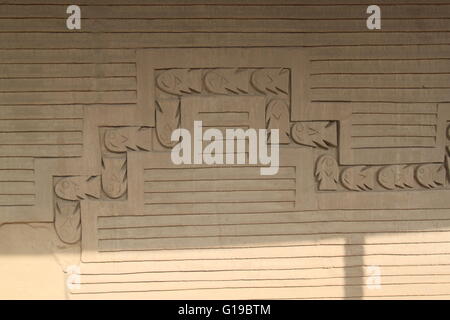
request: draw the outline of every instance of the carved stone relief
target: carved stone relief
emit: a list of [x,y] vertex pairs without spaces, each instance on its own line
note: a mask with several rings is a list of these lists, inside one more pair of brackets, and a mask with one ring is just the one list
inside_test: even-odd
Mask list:
[[[448,132],[449,104],[402,105],[398,106],[341,102],[326,103],[310,98],[308,48],[288,49],[186,49],[142,50],[137,61],[138,79],[138,101],[135,107],[121,107],[111,110],[96,106],[85,107],[83,157],[37,161],[36,169],[39,209],[53,207],[53,213],[42,220],[53,222],[58,235],[65,244],[81,242],[83,263],[149,261],[159,256],[162,261],[167,249],[177,259],[182,259],[181,249],[216,248],[226,245],[246,245],[251,241],[246,236],[253,231],[254,218],[270,220],[272,230],[264,226],[255,231],[266,237],[272,232],[282,237],[294,237],[298,227],[285,227],[285,219],[301,218],[306,211],[429,208],[449,208],[450,137]],[[174,165],[170,159],[170,151],[176,142],[170,140],[173,130],[180,127],[192,130],[193,120],[202,120],[206,126],[221,128],[263,128],[280,130],[280,168],[275,177],[262,177],[255,166]],[[425,112],[428,116],[417,119],[411,115]],[[136,271],[127,264],[123,272]],[[190,223],[206,225],[196,229]],[[415,140],[415,128],[420,134]]]
[[101,128],[100,133],[103,134],[103,140],[104,148],[102,148],[101,171],[101,180],[102,190],[107,198],[114,199],[123,198],[126,194],[128,182],[127,179],[127,160],[126,151],[149,151],[151,147],[151,143],[150,128],[142,127],[114,127],[112,128]]
[[55,183],[54,187],[55,197],[54,207],[55,213],[54,223],[57,234],[63,242],[71,244],[79,241],[81,237],[81,212],[80,201],[89,199],[108,200],[126,200],[126,193],[128,184],[127,177],[127,160],[126,151],[150,150],[151,146],[151,140],[150,129],[145,127],[99,127],[98,129],[102,143],[100,147],[101,151],[101,171],[99,176],[79,176],[55,177]]
[[[142,180],[139,174],[130,174],[129,170],[136,170],[137,162],[130,166],[129,158],[132,153],[167,152],[177,143],[170,140],[173,130],[180,127],[192,129],[193,120],[202,120],[206,126],[279,129],[282,149],[299,149],[311,159],[311,164],[306,164],[307,158],[297,159],[304,167],[297,179],[301,180],[303,198],[295,200],[293,208],[308,209],[329,205],[339,208],[342,204],[337,201],[340,194],[364,192],[372,196],[366,204],[375,208],[381,205],[378,199],[388,193],[397,196],[404,192],[448,190],[449,137],[446,119],[448,111],[442,106],[428,104],[422,107],[439,115],[439,121],[431,123],[433,118],[423,120],[425,125],[406,115],[415,110],[408,106],[397,106],[394,110],[398,115],[395,121],[385,115],[384,106],[369,107],[358,105],[352,108],[345,104],[333,107],[336,112],[327,112],[329,105],[308,101],[308,85],[305,81],[309,63],[304,50],[297,50],[298,59],[294,62],[287,58],[272,60],[262,57],[252,50],[247,51],[250,63],[243,65],[239,61],[218,65],[217,60],[225,51],[195,49],[202,58],[194,65],[188,65],[180,55],[178,62],[149,51],[149,56],[143,55],[137,65],[148,66],[140,73],[138,93],[139,97],[138,112],[139,117],[148,119],[148,125],[140,125],[138,119],[132,116],[127,120],[108,127],[108,120],[92,129],[100,134],[98,159],[99,169],[96,175],[59,178],[55,185],[55,224],[62,241],[73,242],[79,239],[80,200],[87,199],[99,201],[139,202],[154,207],[162,207],[158,199],[163,199],[161,194],[146,193],[145,189],[156,183],[152,178]],[[426,127],[421,127],[423,137],[416,141],[410,138],[413,126],[434,125],[437,130],[432,132]],[[373,152],[386,147],[393,147],[398,158],[393,162],[388,151],[385,160]],[[435,137],[435,143],[423,145],[428,135]],[[411,143],[411,155],[404,147]],[[280,58],[284,54],[283,50],[276,50]],[[406,140],[402,141],[401,134],[405,134]],[[419,145],[430,149],[418,149]],[[397,120],[403,125],[395,126]],[[401,135],[398,139],[390,136]],[[292,88],[301,89],[291,92]],[[414,205],[405,202],[405,206]]]
[[[174,129],[178,128],[182,122],[187,122],[182,119],[183,111],[179,109],[184,107],[180,103],[183,98],[189,96],[206,97],[215,96],[219,99],[223,96],[237,96],[241,97],[260,96],[265,98],[265,120],[267,129],[280,129],[280,144],[286,144],[290,143],[290,95],[289,91],[290,79],[290,70],[286,68],[261,68],[257,69],[249,68],[209,68],[207,69],[180,69],[156,70],[156,104],[156,131],[158,139],[162,146],[169,148],[173,146],[175,142],[170,141],[170,135]],[[237,124],[230,123],[230,125],[239,125]]]
[[81,215],[80,200],[91,198],[97,199],[100,198],[100,177],[74,176],[70,177],[62,177],[56,179],[56,183],[54,188],[55,192],[55,202],[54,206],[55,210],[55,217],[54,219],[55,229],[61,241],[71,244],[79,241],[81,237]]
[[122,158],[102,157],[102,188],[105,194],[109,197],[113,199],[117,199],[124,195],[127,189],[126,163],[126,159]]
[[[338,165],[338,157],[335,155],[336,171],[340,177],[337,182],[347,191],[374,191],[387,190],[398,191],[411,190],[444,189],[448,188],[449,177],[448,172],[448,156],[445,156],[444,162],[438,163],[408,164],[410,163],[379,166],[352,166]],[[314,141],[314,143],[310,141],[309,145],[314,146],[314,144],[323,148],[328,149],[331,144],[329,141],[319,138],[320,142]],[[295,131],[302,133],[299,138],[295,140],[296,134],[292,134],[295,141],[306,145],[305,140],[304,127]],[[321,179],[318,179],[318,190],[325,191],[334,190],[338,190],[339,188],[332,189],[323,187]],[[317,160],[317,168],[321,168],[324,160],[319,157]],[[319,126],[319,122],[312,122],[308,125],[310,128],[312,123]],[[310,135],[315,137],[317,131]],[[306,123],[298,123],[303,126]],[[320,127],[324,129],[324,123]],[[316,178],[318,176],[316,168]],[[327,154],[326,157],[331,157]]]
[[295,122],[292,126],[291,131],[292,139],[297,143],[303,145],[314,147],[318,146],[319,147],[327,149],[331,146],[336,148],[337,144],[337,125],[335,121],[320,121],[312,122]]

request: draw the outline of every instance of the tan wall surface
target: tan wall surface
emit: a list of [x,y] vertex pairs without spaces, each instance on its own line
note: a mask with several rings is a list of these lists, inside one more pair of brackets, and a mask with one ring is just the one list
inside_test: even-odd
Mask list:
[[[4,0],[0,2],[0,284],[0,298],[142,298],[146,299],[269,298],[450,298],[450,190],[448,158],[450,109],[450,0],[369,0],[234,0],[228,1],[164,0],[80,0],[82,30],[66,30],[68,0]],[[276,176],[260,176],[255,168],[177,167],[170,162],[167,131],[201,118],[212,126],[277,127],[283,137],[280,158],[282,167]],[[382,9],[382,29],[370,31],[366,27],[366,8],[375,3]],[[81,286],[67,289],[65,282],[73,267],[80,267]],[[175,74],[184,87],[162,88],[161,79]],[[381,273],[381,287],[368,286],[375,271]],[[276,80],[266,86],[258,85],[267,74]],[[215,68],[224,81],[216,83],[211,72]],[[244,122],[237,115],[240,111],[249,116]]]

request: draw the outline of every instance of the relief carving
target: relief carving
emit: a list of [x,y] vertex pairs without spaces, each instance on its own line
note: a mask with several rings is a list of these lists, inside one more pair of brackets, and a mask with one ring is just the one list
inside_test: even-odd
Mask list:
[[446,174],[446,170],[442,164],[425,164],[417,167],[416,172],[416,178],[419,184],[426,188],[435,188],[444,185],[445,181]]
[[102,188],[106,195],[111,198],[115,199],[119,198],[124,195],[127,189],[127,182],[126,159],[120,158],[114,158],[102,157]]
[[[297,94],[298,83],[290,83],[291,69],[254,67],[241,69],[233,68],[186,69],[191,55],[180,63],[184,69],[164,69],[167,62],[154,68],[151,81],[157,88],[145,88],[156,92],[151,98],[151,116],[156,119],[151,128],[132,127],[135,114],[123,123],[102,123],[104,131],[95,132],[97,141],[101,141],[101,166],[94,167],[102,175],[97,177],[78,176],[61,178],[55,185],[55,229],[61,240],[67,243],[76,243],[82,237],[95,250],[83,252],[83,262],[127,261],[131,257],[147,261],[155,258],[154,254],[168,255],[158,250],[205,246],[222,246],[223,242],[211,235],[223,233],[234,237],[243,234],[234,225],[240,226],[241,212],[248,221],[248,213],[268,212],[268,218],[273,219],[276,230],[270,230],[264,227],[255,231],[259,226],[243,229],[247,236],[258,231],[290,235],[299,229],[279,222],[278,213],[343,209],[348,210],[390,209],[399,207],[416,208],[409,201],[415,190],[442,189],[429,192],[432,196],[445,194],[449,190],[445,172],[450,169],[450,160],[446,156],[444,165],[437,160],[427,161],[407,161],[410,141],[416,143],[413,136],[406,140],[401,134],[415,132],[411,123],[401,126],[388,122],[415,119],[408,114],[393,117],[379,105],[377,119],[360,105],[347,123],[349,136],[344,140],[338,131],[347,115],[337,118],[334,113],[340,105],[331,112],[318,112],[322,117],[292,117],[292,113],[299,104],[294,103],[289,93],[292,86]],[[281,146],[289,157],[283,156],[278,179],[261,179],[254,167],[204,167],[198,170],[188,166],[179,169],[166,159],[167,152],[128,152],[132,151],[153,150],[150,137],[154,132],[162,146],[169,148],[175,144],[170,138],[172,131],[183,124],[191,124],[198,119],[221,128],[236,126],[256,128],[280,129],[280,143],[290,143],[290,136],[297,145]],[[378,149],[394,147],[406,151],[402,162],[383,161],[365,162]],[[344,149],[345,140],[347,150],[357,150],[365,157],[353,163],[342,161],[340,150]],[[174,215],[187,214],[199,217],[191,218],[198,225],[214,225],[208,230],[180,223]],[[215,221],[217,212],[233,213],[233,226],[226,229]],[[435,126],[433,121],[423,132],[420,142],[439,141],[432,136]],[[430,201],[422,205],[442,207],[448,205],[435,196]],[[142,228],[144,219],[120,219],[125,215],[145,215],[146,228]],[[83,232],[81,228],[81,206],[92,209],[83,214]],[[192,240],[192,233],[211,242]],[[98,201],[80,202],[90,198],[102,199]],[[265,64],[272,67],[278,65],[276,61]],[[129,251],[125,255],[110,251]],[[159,227],[156,235],[153,224]],[[172,228],[160,228],[171,224]],[[140,251],[130,255],[130,251]]]
[[268,130],[273,129],[279,129],[279,140],[281,144],[289,143],[289,135],[290,117],[289,106],[286,100],[280,99],[275,99],[270,101],[266,109],[266,121]]
[[142,149],[143,150],[150,150],[150,146],[151,142],[150,137],[149,128],[129,127],[121,127],[119,128],[107,129],[105,133],[104,142],[105,146],[107,150],[112,152],[119,153],[126,152],[127,149],[134,150]]
[[412,188],[415,184],[414,180],[414,176],[415,166],[409,165],[392,165],[390,166],[382,167],[378,174],[378,181],[380,185],[389,190],[392,190],[396,188],[402,188],[400,189],[408,188]]
[[[344,166],[341,173],[340,182],[345,189],[352,191],[400,190],[411,189],[417,190],[432,189],[446,187],[447,168],[447,164],[430,163],[419,165],[399,165],[377,166]],[[318,158],[315,175],[322,178],[330,175],[325,172],[324,163],[326,158],[330,166],[334,160],[337,167],[336,172],[340,171],[339,166],[334,158],[327,155]],[[324,187],[322,182],[319,178],[319,190],[339,190],[339,188],[334,186],[332,188]]]
[[338,165],[335,159],[328,155],[322,155],[318,160],[316,166],[315,175],[319,183],[318,188],[320,190],[336,190],[337,186],[339,171]]
[[351,167],[344,170],[341,175],[341,181],[344,187],[350,190],[355,191],[359,191],[370,190],[374,189],[375,181],[375,168],[362,166],[355,167]]
[[177,95],[197,93],[200,93],[202,89],[202,73],[200,69],[170,69],[162,73],[157,77],[156,81],[158,88],[167,93]]
[[289,69],[282,69],[284,68],[276,69],[269,69],[260,69],[253,72],[251,79],[252,85],[260,92],[264,94],[270,93],[275,94],[289,94],[290,74]]
[[205,86],[208,91],[212,93],[219,94],[235,94],[248,93],[249,78],[249,74],[248,70],[230,69],[217,69],[213,70],[207,71],[204,77]]
[[[265,123],[267,129],[280,129],[280,144],[289,144],[291,139],[297,144],[327,150],[331,148],[338,148],[338,157],[319,153],[315,173],[318,183],[318,191],[371,191],[434,188],[445,185],[446,170],[447,166],[433,163],[421,164],[389,164],[388,160],[369,166],[357,163],[351,164],[341,150],[347,148],[350,140],[359,154],[363,153],[358,147],[366,148],[372,144],[377,147],[383,147],[383,143],[398,144],[397,140],[385,137],[385,135],[396,134],[400,129],[388,127],[386,132],[380,131],[377,122],[367,122],[367,126],[351,128],[356,136],[342,137],[346,145],[338,146],[338,121],[298,121],[291,123],[290,88],[291,84],[290,69],[286,68],[223,68],[187,69],[178,69],[160,70],[156,77],[157,88],[166,93],[178,95],[232,95],[263,94],[266,99]],[[156,100],[156,133],[161,146],[172,148],[176,142],[169,141],[172,131],[180,126],[182,113],[179,99],[169,99],[161,93]],[[356,109],[354,125],[366,124],[366,111],[359,113]],[[389,117],[378,116],[385,122],[390,122]],[[372,130],[375,137],[370,136]],[[349,124],[345,123],[346,131]]]
[[313,122],[297,122],[292,126],[291,133],[292,138],[295,142],[299,144],[309,146],[316,147],[318,146],[327,150],[330,146],[337,147],[337,125],[335,121],[315,121]]
[[56,232],[59,238],[64,242],[69,244],[73,244],[79,241],[81,237],[81,216],[80,201],[68,201],[57,199],[55,206],[55,221],[54,223]]
[[[447,180],[450,175],[450,163],[447,150],[443,163],[403,164],[396,164],[377,166],[347,166],[341,164],[337,166],[342,170],[340,182],[346,190],[355,191],[372,191],[395,190],[416,190],[437,189],[448,188]],[[308,122],[296,122],[291,129],[291,135],[294,141],[300,144],[325,148],[331,145],[337,146],[337,127],[336,122],[314,121]],[[338,186],[335,190],[342,191]],[[336,131],[336,135],[331,133]],[[325,190],[320,188],[319,182],[319,190]]]
[[91,177],[81,176],[74,176],[72,177],[67,177],[60,180],[55,186],[55,192],[58,197],[62,199],[69,200],[78,200],[85,199],[87,195],[96,198],[100,198],[100,178],[96,176]]
[[54,188],[56,196],[54,206],[55,215],[54,220],[54,224],[56,232],[61,240],[66,243],[71,244],[78,242],[81,237],[81,215],[80,200],[86,199],[90,197],[98,199],[100,198],[100,177],[96,176],[86,177],[88,176],[74,176],[61,178],[56,184]]
[[164,146],[170,148],[174,146],[178,142],[174,141],[171,141],[171,135],[173,131],[179,127],[180,121],[180,100],[176,99],[171,99],[163,100],[161,99],[156,101],[157,106],[156,113],[156,131],[159,142]]
[[[156,77],[157,89],[155,103],[156,108],[155,119],[156,132],[158,140],[163,147],[172,148],[177,143],[171,141],[170,136],[174,129],[178,128],[183,121],[180,110],[182,106],[179,99],[170,99],[166,93],[181,96],[192,95],[206,97],[227,95],[232,96],[238,95],[242,97],[247,96],[263,96],[266,100],[265,120],[267,129],[280,129],[280,144],[286,144],[290,143],[290,98],[289,94],[290,80],[290,69],[282,68],[207,68],[203,69],[178,69],[160,70]],[[241,124],[236,123],[239,127]]]

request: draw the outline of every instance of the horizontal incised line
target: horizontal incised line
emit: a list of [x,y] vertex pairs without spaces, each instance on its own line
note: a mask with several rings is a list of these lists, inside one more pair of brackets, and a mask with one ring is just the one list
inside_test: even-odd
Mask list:
[[347,86],[345,87],[325,86],[320,86],[316,87],[311,87],[309,88],[313,90],[316,89],[364,89],[364,90],[368,89],[379,90],[390,89],[394,90],[403,89],[427,90],[434,89],[450,89],[450,87],[441,87],[435,86],[425,87],[396,87],[392,86],[386,87],[358,87],[350,86],[352,87]]
[[5,204],[7,205],[0,204],[0,207],[27,207],[34,206],[34,204],[16,204],[18,205],[14,204]]
[[[268,237],[291,236],[297,236],[320,235],[332,235],[349,234],[349,232],[318,232],[314,233],[295,233],[273,234],[230,234],[226,235],[224,234],[220,234],[221,238],[226,237],[234,238],[243,237]],[[217,235],[198,235],[194,236],[181,236],[159,237],[153,237],[131,238],[125,238],[127,237],[119,238],[111,238],[113,239],[100,238],[97,240],[102,241],[110,241],[133,240],[141,240],[164,239],[174,239],[197,238],[216,238],[220,236]],[[359,231],[351,232],[351,234],[371,234],[390,233],[394,233],[396,232],[385,231],[379,230],[377,231]],[[440,230],[424,231],[419,229],[417,230],[403,230],[399,232],[399,234],[406,233],[429,232],[449,232],[450,230]],[[146,250],[145,248],[141,250]],[[122,251],[127,251],[126,249]]]
[[[309,245],[294,244],[292,245],[272,245],[250,246],[243,246],[239,245],[233,246],[209,247],[188,247],[166,248],[146,249],[118,250],[99,250],[99,252],[104,253],[111,253],[120,252],[124,253],[131,252],[144,252],[177,251],[207,250],[209,251],[214,250],[218,250],[253,249],[276,248],[283,248],[300,247],[304,246],[308,247]],[[406,243],[403,242],[394,242],[390,243],[386,243],[364,244],[360,243],[350,244],[345,244],[345,246],[365,246],[398,245],[402,245]],[[102,261],[98,263],[118,263],[137,262],[156,261],[152,259],[145,259],[137,260],[131,259],[126,261],[122,260],[114,260]],[[418,244],[448,244],[449,242],[441,241],[436,242],[407,242],[406,244],[411,245]],[[343,246],[343,243],[335,243],[331,244],[320,244],[315,246],[322,248],[323,247],[332,247]],[[204,260],[203,258],[200,260]]]
[[429,146],[422,146],[414,145],[411,145],[407,146],[383,146],[365,147],[352,147],[351,149],[363,150],[368,149],[401,149],[413,148],[432,149],[437,147],[435,145]]
[[[219,278],[215,279],[195,279],[183,280],[179,279],[175,280],[136,280],[114,281],[106,281],[84,282],[79,283],[85,285],[112,284],[135,283],[169,283],[171,282],[176,283],[180,282],[184,283],[195,282],[206,282],[219,281],[223,282],[242,281],[281,281],[304,280],[327,280],[331,279],[366,278],[371,276],[360,276],[362,275],[348,276],[343,275],[341,276],[317,277],[312,277],[276,278],[233,278],[223,279]],[[419,273],[409,273],[405,275],[391,274],[383,274],[383,277],[392,277],[413,276],[417,277],[440,276],[446,276],[450,275],[450,273],[423,274]]]
[[[200,227],[204,226],[209,227],[233,226],[260,225],[275,225],[298,224],[313,224],[311,223],[321,224],[325,222],[328,223],[360,223],[383,222],[403,222],[403,220],[339,220],[327,220],[325,221],[320,221],[282,222],[266,222],[244,223],[228,223],[206,224],[195,224],[173,225],[155,225],[145,226],[141,225],[137,226],[117,227],[98,227],[97,230],[104,230],[127,229],[152,228],[179,227]],[[450,221],[450,219],[414,219],[409,221],[421,222],[436,221]],[[113,215],[108,217],[114,217]]]
[[[218,189],[220,190],[194,190],[172,191],[144,191],[145,194],[170,194],[177,193],[175,194],[184,193],[212,193],[219,192],[223,193],[228,192],[228,193],[237,192],[245,193],[246,192],[268,192],[287,191],[291,191],[295,192],[297,190],[295,189],[250,189],[228,190],[222,190]],[[213,180],[216,181],[218,180]]]
[[[70,130],[66,131],[62,130],[46,131],[37,130],[27,131],[19,131],[14,130],[10,131],[0,131],[0,135],[2,133],[83,133],[83,131],[77,130]],[[8,156],[11,157],[21,157],[19,156]],[[4,157],[5,156],[0,156],[0,157]],[[0,119],[3,120],[5,119]]]
[[[154,202],[144,202],[145,205],[160,205],[189,204],[225,204],[236,203],[236,200],[231,200],[229,201],[208,202],[200,202],[196,201],[192,202],[169,202],[171,203],[158,202],[152,203]],[[289,201],[275,200],[264,201],[258,200],[260,201],[239,201],[237,202],[241,204],[244,203],[290,203],[295,204],[295,201],[287,200]]]
[[[246,214],[252,215],[257,214],[266,214],[269,212],[261,211],[257,211],[255,212],[232,212],[200,213],[184,213],[170,214],[169,216],[171,217],[178,216],[183,217],[187,216],[210,215],[214,215],[218,213],[223,214],[239,215]],[[138,215],[128,214],[124,213],[126,214],[122,214],[119,216],[100,216],[97,218],[101,219],[108,218],[129,217],[133,218],[148,217],[159,217],[164,216],[164,217],[168,216],[168,214],[165,213],[161,214],[148,214]],[[291,213],[294,211],[290,210],[284,211],[282,210],[277,210],[276,213]]]
[[[44,120],[49,121],[56,120],[56,122],[59,120],[82,120],[84,119],[79,117],[75,118],[52,118],[38,118],[34,117],[32,118],[18,118],[8,119],[0,118],[0,120],[17,121],[27,121],[40,120]],[[40,107],[35,107],[38,108]],[[1,107],[0,110],[1,112]],[[78,131],[80,131],[79,129]]]
[[450,58],[408,58],[404,57],[406,58],[350,58],[346,59],[342,58],[334,59],[335,58],[319,59],[310,59],[311,62],[328,62],[339,61],[339,62],[346,61],[350,61],[348,62],[355,61],[424,61],[431,60],[429,61],[442,60],[450,60]]
[[429,75],[436,74],[450,74],[450,72],[370,72],[372,73],[362,72],[358,73],[352,72],[346,73],[340,72],[324,73],[326,72],[322,73],[311,73],[310,76],[331,75],[404,75],[425,74],[431,74]]
[[412,126],[431,127],[436,127],[436,125],[430,124],[418,124],[410,123],[412,124],[398,123],[360,123],[356,124],[352,124],[352,126]]
[[[337,258],[344,257],[349,258],[353,257],[376,256],[432,256],[447,255],[450,253],[424,253],[416,254],[386,253],[374,253],[372,254],[350,254],[346,255],[342,254],[334,255],[329,255],[325,256],[321,255],[295,256],[271,256],[249,257],[241,257],[237,258],[233,257],[223,258],[195,258],[173,259],[164,259],[150,260],[153,261],[161,262],[180,261],[224,261],[231,260],[229,261],[238,260],[259,260],[282,259],[298,259],[321,258]],[[145,262],[140,260],[136,262]],[[149,259],[145,261],[150,261]]]
[[[149,274],[158,273],[156,274],[165,273],[190,273],[209,272],[213,273],[218,272],[239,272],[243,271],[245,272],[266,271],[279,271],[300,270],[323,269],[336,269],[359,268],[366,266],[364,265],[360,265],[350,264],[345,266],[337,266],[323,267],[319,266],[309,267],[278,268],[277,267],[271,268],[263,268],[241,269],[219,269],[197,270],[167,270],[159,271],[161,270],[147,271],[121,272],[107,273],[83,273],[83,275],[91,275],[93,276],[100,275],[112,276],[119,275]],[[384,264],[380,264],[380,266],[387,267],[422,267],[429,266],[433,267],[436,266],[449,266],[450,264],[423,264],[418,265],[414,264],[402,264],[401,266],[397,265]],[[140,260],[120,261],[114,260],[116,261],[98,262],[95,263],[102,263],[106,264],[113,263],[119,263],[138,262],[153,261],[151,260]],[[104,252],[112,252],[110,251],[101,251]]]
[[372,116],[389,114],[390,115],[397,115],[401,116],[406,115],[426,115],[437,116],[437,113],[435,112],[431,112],[427,113],[423,112],[419,113],[409,112],[401,113],[403,112],[363,112],[360,111],[356,112],[352,112],[353,115],[368,115]]
[[404,134],[400,135],[351,135],[351,137],[356,139],[359,138],[378,138],[382,139],[389,138],[427,138],[436,137],[436,135],[409,135]]
[[[352,219],[350,220],[307,220],[303,221],[281,222],[276,222],[276,224],[303,223],[355,223],[353,222],[361,223],[384,222],[405,222],[405,220],[399,219],[394,219],[390,220],[386,219],[380,219],[364,220]],[[250,225],[257,224],[273,224],[273,222],[256,222],[254,223],[235,223],[229,224],[225,223],[215,224],[189,225],[159,225],[163,227],[177,226],[181,227],[190,226],[204,226],[202,225],[211,226],[240,225],[244,225],[246,224]],[[122,215],[118,216],[99,216],[97,221],[111,218],[113,219],[118,218],[129,217],[133,218],[150,217],[155,217],[155,215]],[[432,218],[430,219],[408,219],[407,222],[413,221],[417,222],[440,221],[450,221],[450,219],[442,219]],[[197,214],[178,214],[183,217],[190,216],[197,216]],[[277,211],[276,214],[281,213],[294,213],[291,211]],[[246,212],[244,213],[237,213],[233,212],[232,215],[241,214],[256,214]],[[258,212],[257,214],[267,214],[267,212]],[[158,227],[158,225],[153,225],[154,226],[142,226],[145,227]],[[110,229],[106,227],[104,228],[100,227],[97,229]],[[112,229],[118,228],[122,228],[122,227],[116,227],[112,227]],[[170,215],[173,217],[177,215]],[[123,227],[124,229],[129,227]],[[137,226],[132,228],[138,228]],[[211,215],[216,215],[214,214],[208,214]]]
[[[207,181],[239,181],[244,180],[240,178],[228,179],[230,178],[224,179],[219,179],[211,177],[210,179],[204,179],[206,178],[200,179],[184,179],[164,180],[144,180],[144,182],[154,182],[152,183],[161,182],[188,182]],[[270,178],[270,180],[290,180],[295,181],[295,178],[278,178],[274,177],[276,178]],[[253,180],[256,182],[260,182],[258,181],[262,179],[243,179],[246,180]]]
[[[200,166],[202,167],[195,166],[183,168],[170,167],[166,168],[143,168],[146,170],[169,170],[196,169],[221,169],[223,168],[228,169],[247,168],[261,168],[261,166],[251,165],[236,165],[232,166]],[[279,168],[295,168],[295,166],[279,166]]]
[[[330,103],[334,102],[339,103],[392,103],[407,104],[405,103],[412,104],[420,104],[431,103],[428,101],[402,101],[382,100],[372,100],[368,101],[354,100],[338,100],[334,99],[326,100],[316,100],[312,99],[311,102],[320,103]],[[450,101],[450,100],[443,100],[441,101],[436,101],[432,103],[449,103]]]
[[61,90],[44,90],[32,91],[26,90],[20,91],[22,90],[8,91],[0,91],[0,95],[4,93],[8,94],[9,93],[15,93],[22,94],[31,93],[35,94],[44,93],[70,93],[74,92],[81,93],[85,93],[94,92],[99,93],[120,92],[136,92],[136,90],[124,89],[116,89],[112,90],[100,89],[101,90],[95,89],[88,90],[68,89],[65,89]]
[[76,145],[83,146],[83,143],[61,143],[55,142],[57,143],[31,143],[33,144],[28,143],[24,144],[20,143],[0,143],[0,146],[53,146],[58,145],[62,146],[67,145]]
[[249,114],[249,112],[247,111],[199,111],[198,114]]
[[[168,289],[159,289],[137,290],[115,290],[84,292],[71,292],[72,295],[85,294],[98,294],[119,293],[123,294],[128,293],[161,292],[175,292],[186,291],[207,290],[242,289],[265,289],[276,288],[280,289],[285,288],[317,288],[340,287],[361,287],[362,284],[340,284],[318,285],[290,285],[280,286],[281,285],[274,286],[258,286],[254,287],[250,286],[241,286],[219,287],[196,287],[190,288]],[[398,283],[383,283],[383,286],[388,286],[401,285],[406,286],[414,284],[426,284],[430,285],[435,284],[435,285],[450,284],[450,282],[418,282],[404,283],[400,282]]]

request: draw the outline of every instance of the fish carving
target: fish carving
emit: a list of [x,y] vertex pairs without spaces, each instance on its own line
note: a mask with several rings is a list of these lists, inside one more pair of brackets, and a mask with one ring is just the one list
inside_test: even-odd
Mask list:
[[318,146],[322,148],[327,149],[331,146],[337,146],[337,127],[335,121],[308,121],[306,122],[297,122],[292,126],[291,131],[291,135],[293,140],[298,144],[315,147]]
[[69,200],[76,200],[85,199],[87,195],[91,196],[95,198],[100,198],[100,181],[99,177],[74,176],[72,177],[67,177],[59,180],[55,186],[55,191],[56,195],[62,199]]
[[315,175],[319,182],[319,190],[336,190],[337,186],[339,171],[338,165],[335,159],[328,155],[322,155],[318,160],[316,164]]
[[266,114],[267,129],[279,129],[279,143],[284,144],[289,143],[289,129],[290,121],[289,116],[290,118],[289,106],[286,100],[280,99],[273,100],[267,105]]
[[157,77],[156,81],[158,88],[165,92],[170,94],[179,95],[195,93],[200,93],[202,86],[202,74],[200,69],[170,69],[162,73]]
[[417,167],[416,172],[416,179],[419,184],[427,188],[435,188],[441,185],[442,186],[445,182],[446,170],[442,164],[425,164]]
[[378,173],[378,182],[385,188],[389,190],[395,189],[396,187],[401,188],[412,188],[414,185],[414,172],[415,166],[399,165],[393,165],[387,166],[382,168]]
[[243,93],[248,93],[249,76],[247,70],[225,69],[218,69],[209,71],[205,75],[204,80],[206,89],[211,93],[222,94],[227,94],[232,93],[236,94]]
[[344,187],[350,190],[356,191],[367,190],[371,190],[374,188],[375,180],[375,168],[360,166],[355,166],[357,167],[352,167],[345,169],[342,173],[341,177],[341,181]]
[[110,158],[104,157],[102,160],[103,167],[102,170],[102,187],[104,192],[112,199],[116,199],[124,195],[127,189],[126,164],[126,159],[118,158]]
[[289,91],[290,73],[288,69],[259,69],[254,71],[251,78],[251,82],[255,89],[260,92],[265,94],[269,92],[274,94],[278,94],[282,93],[288,95]]
[[180,109],[179,111],[180,101],[177,99],[170,99],[164,100],[160,99],[162,100],[157,100],[156,119],[156,131],[158,139],[162,145],[169,148],[174,146],[178,141],[172,141],[171,138],[172,132],[179,127],[180,119]]
[[128,149],[133,150],[143,149],[144,150],[150,150],[151,146],[151,137],[149,128],[129,127],[123,127],[117,128],[109,129],[105,131],[104,140],[105,146],[109,151],[114,152],[126,152]]
[[79,201],[72,201],[56,200],[55,217],[55,221],[54,223],[56,232],[61,240],[66,243],[71,244],[75,243],[79,241],[81,237],[81,214],[80,205]]

